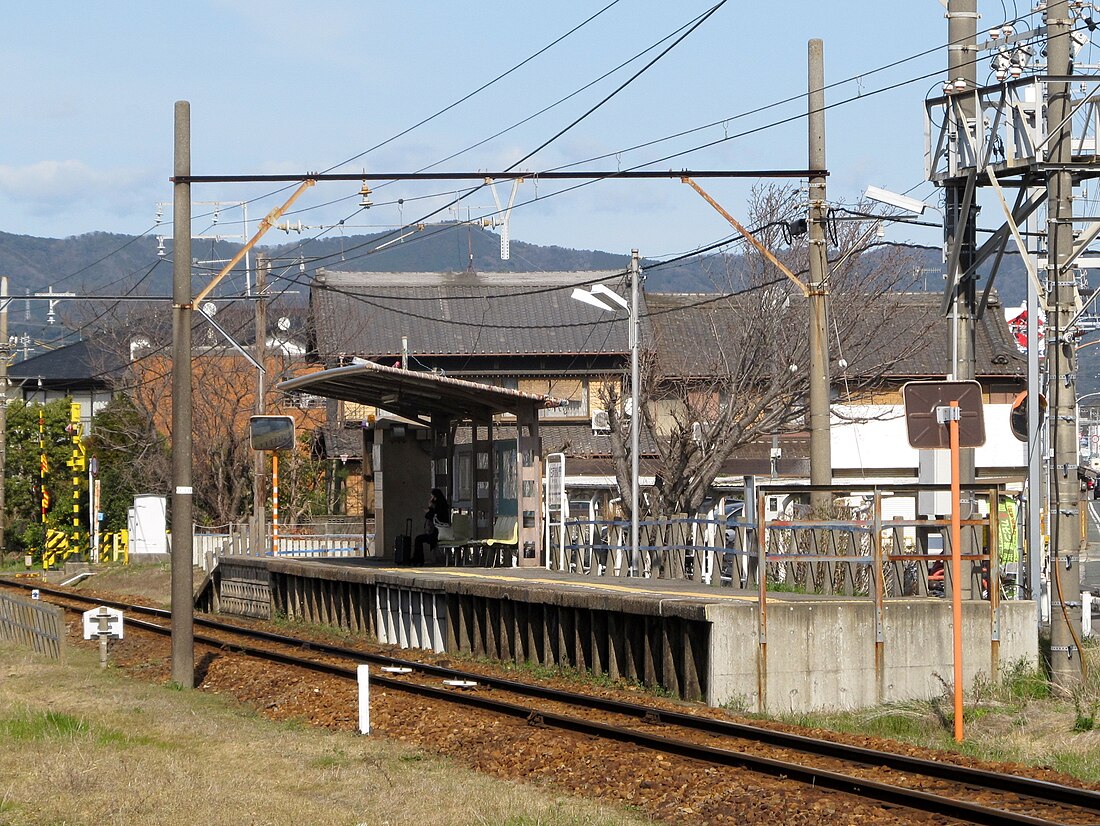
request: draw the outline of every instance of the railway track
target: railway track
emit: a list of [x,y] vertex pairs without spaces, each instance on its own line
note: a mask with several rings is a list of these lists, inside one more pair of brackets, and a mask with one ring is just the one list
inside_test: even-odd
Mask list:
[[[1100,823],[1100,792],[1019,776],[849,745],[761,727],[596,696],[292,637],[195,615],[196,643],[348,680],[356,680],[358,663],[371,664],[371,685],[526,721],[530,725],[555,728],[717,766],[733,767],[848,794],[883,804],[964,822],[991,824]],[[129,627],[169,636],[170,611],[9,580],[0,580],[3,586],[26,589],[36,588],[53,602],[76,612],[90,605],[107,605],[127,612]]]

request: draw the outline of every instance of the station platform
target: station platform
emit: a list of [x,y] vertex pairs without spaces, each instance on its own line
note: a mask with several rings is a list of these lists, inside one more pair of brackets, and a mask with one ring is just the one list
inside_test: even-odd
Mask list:
[[[394,645],[521,663],[568,667],[661,688],[676,697],[765,713],[860,707],[939,695],[952,672],[951,601],[933,597],[898,597],[878,605],[867,597],[822,596],[784,591],[769,592],[763,605],[757,592],[710,586],[689,580],[634,577],[596,577],[539,568],[402,567],[374,558],[298,559],[223,556],[195,602],[204,609],[265,619],[275,615],[363,632]],[[1001,600],[994,608],[987,600],[963,603],[964,677],[969,685],[979,674],[997,675],[1002,665],[1039,657],[1035,603]]]

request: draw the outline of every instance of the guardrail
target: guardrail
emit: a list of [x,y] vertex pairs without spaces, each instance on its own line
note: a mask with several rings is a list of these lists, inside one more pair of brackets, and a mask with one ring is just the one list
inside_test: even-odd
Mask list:
[[26,601],[0,594],[0,639],[31,648],[37,653],[43,653],[55,659],[60,658],[64,629],[63,608],[33,600]]

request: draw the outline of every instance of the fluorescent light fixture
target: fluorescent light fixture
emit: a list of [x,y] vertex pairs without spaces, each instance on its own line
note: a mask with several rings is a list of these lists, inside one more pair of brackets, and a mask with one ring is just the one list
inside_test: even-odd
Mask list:
[[597,283],[591,287],[591,293],[598,293],[607,297],[618,304],[624,309],[629,309],[629,304],[627,300],[603,284]]
[[876,187],[868,186],[864,194],[867,199],[888,205],[916,215],[922,214],[927,206],[923,201]]
[[589,292],[580,288],[574,288],[572,292],[572,298],[607,311],[612,311],[612,308]]

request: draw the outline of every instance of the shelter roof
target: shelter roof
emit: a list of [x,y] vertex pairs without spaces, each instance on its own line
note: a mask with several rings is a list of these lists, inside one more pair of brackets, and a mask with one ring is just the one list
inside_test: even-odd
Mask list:
[[465,419],[486,420],[496,413],[516,412],[526,407],[533,411],[541,408],[558,406],[560,401],[550,396],[528,393],[425,372],[418,372],[368,362],[329,369],[281,382],[276,387],[284,391],[300,391],[326,397],[379,407],[410,419],[436,414]]
[[311,287],[311,310],[318,354],[324,361],[340,356],[359,356],[367,358],[399,357],[404,337],[411,354],[426,356],[459,355],[563,355],[601,353],[629,353],[627,312],[606,313],[571,298],[572,289],[602,283],[625,297],[624,274],[605,271],[529,273],[353,273],[321,271]]

